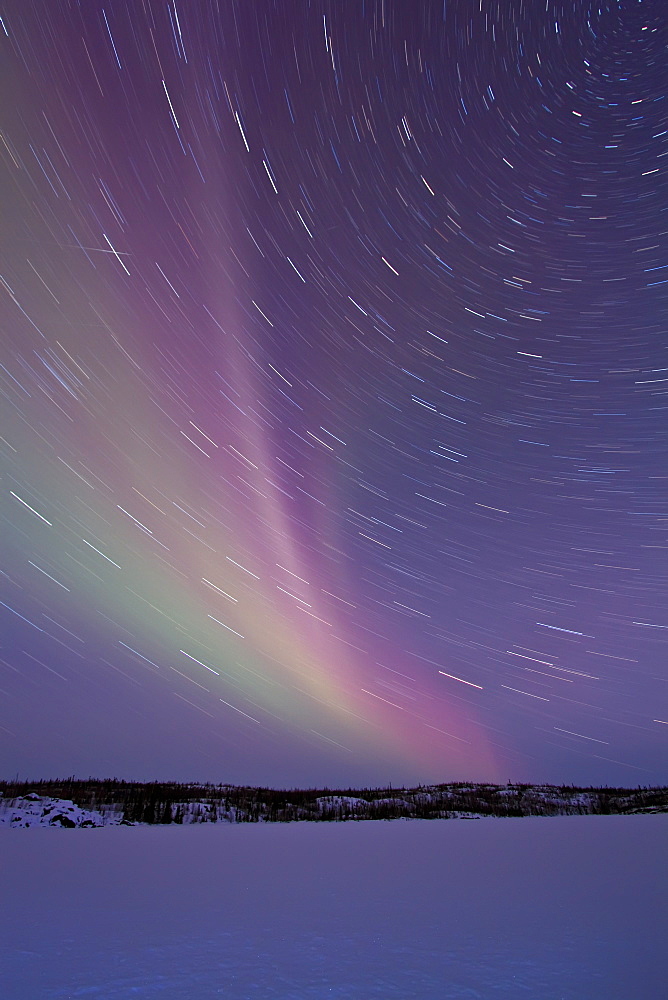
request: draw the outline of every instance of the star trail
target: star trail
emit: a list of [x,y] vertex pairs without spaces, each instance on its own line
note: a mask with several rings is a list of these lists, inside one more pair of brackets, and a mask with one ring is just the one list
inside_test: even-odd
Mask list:
[[667,753],[668,533],[668,99],[668,27],[660,0],[587,2],[232,0],[9,0],[2,9],[2,226],[0,731],[6,772],[30,777],[68,774],[292,784],[475,779],[641,784],[665,780]]

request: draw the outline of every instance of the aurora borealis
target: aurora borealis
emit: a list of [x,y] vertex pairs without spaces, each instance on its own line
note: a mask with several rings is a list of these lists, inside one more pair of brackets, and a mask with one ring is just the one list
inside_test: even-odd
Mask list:
[[471,779],[642,784],[666,780],[668,607],[668,99],[668,28],[660,0],[529,4],[522,0],[318,2],[303,0],[9,0],[0,11],[3,76],[2,144],[1,566],[0,738],[6,773],[208,780],[277,785]]

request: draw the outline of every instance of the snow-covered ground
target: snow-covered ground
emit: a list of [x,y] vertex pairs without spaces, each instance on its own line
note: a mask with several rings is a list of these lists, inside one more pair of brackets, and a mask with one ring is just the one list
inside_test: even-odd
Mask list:
[[223,997],[227,1000],[320,1000],[324,998],[450,1000],[508,998],[538,1000],[662,1000],[668,980],[668,815],[350,823],[107,827],[96,829],[0,829],[0,995],[8,1000],[125,1000],[129,997],[194,1000]]
[[9,826],[15,828],[28,828],[37,826],[73,828],[78,827],[100,827],[106,825],[117,825],[121,822],[122,812],[105,806],[102,810],[88,810],[80,807],[70,800],[51,797],[31,793],[8,801],[0,798],[0,826]]

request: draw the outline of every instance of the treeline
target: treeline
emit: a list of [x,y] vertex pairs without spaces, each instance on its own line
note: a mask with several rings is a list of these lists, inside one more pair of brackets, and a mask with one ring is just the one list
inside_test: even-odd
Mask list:
[[34,782],[0,781],[0,795],[6,801],[32,794],[70,800],[82,808],[96,810],[106,816],[113,815],[124,824],[156,824],[218,822],[248,822],[337,821],[410,818],[428,819],[476,816],[510,817],[668,812],[668,787],[609,788],[521,784],[499,785],[461,782],[408,788],[278,790],[246,786],[152,782],[146,783],[93,779],[83,780],[71,777],[63,780],[45,780]]

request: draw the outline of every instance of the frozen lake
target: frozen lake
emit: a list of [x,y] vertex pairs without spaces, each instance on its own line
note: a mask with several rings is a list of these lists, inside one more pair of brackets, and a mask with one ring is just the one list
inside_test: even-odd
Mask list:
[[525,997],[529,1000],[660,1000],[668,983],[668,815],[455,821],[406,821],[366,823],[113,828],[0,830],[0,941],[1,993],[10,1000],[185,998],[318,1000],[322,998],[452,1000]]

